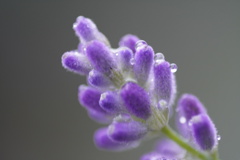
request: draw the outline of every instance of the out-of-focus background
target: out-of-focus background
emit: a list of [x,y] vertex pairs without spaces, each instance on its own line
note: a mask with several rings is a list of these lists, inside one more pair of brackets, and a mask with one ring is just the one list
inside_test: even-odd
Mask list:
[[78,15],[83,15],[92,19],[97,24],[99,29],[109,38],[113,47],[117,47],[119,39],[125,34],[132,33],[147,41],[158,52],[163,52],[168,60],[177,64],[179,68],[177,72],[178,96],[186,92],[193,93],[198,96],[208,109],[209,114],[215,123],[222,138],[220,142],[220,155],[222,160],[233,159],[239,159],[240,129],[239,125],[240,119],[240,83],[239,59],[240,55],[240,1],[146,1],[80,1],[28,1],[0,1],[0,8],[0,116],[0,160],[7,160],[105,160],[118,160],[127,159],[136,160],[144,153],[152,149],[155,140],[145,142],[137,149],[121,153],[116,153],[101,151],[95,148],[92,139],[94,131],[101,126],[89,119],[85,111],[77,101],[77,89],[80,84],[85,83],[85,78],[67,72],[62,68],[60,59],[62,54],[77,47],[78,40],[72,29],[72,25]]

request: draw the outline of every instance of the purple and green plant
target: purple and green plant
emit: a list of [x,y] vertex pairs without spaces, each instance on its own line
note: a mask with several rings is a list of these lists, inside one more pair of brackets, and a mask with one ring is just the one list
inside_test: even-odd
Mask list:
[[64,53],[62,57],[62,64],[65,69],[87,77],[88,85],[80,85],[78,92],[78,98],[80,103],[87,111],[90,118],[107,126],[97,130],[94,135],[94,140],[96,147],[103,150],[116,151],[122,151],[138,147],[144,139],[148,139],[160,135],[165,135],[166,138],[158,142],[154,150],[142,156],[140,160],[218,160],[218,142],[219,138],[214,124],[208,114],[206,109],[196,96],[189,94],[182,95],[178,101],[176,109],[176,121],[178,133],[173,130],[169,125],[169,120],[174,113],[173,107],[177,91],[176,87],[175,74],[177,70],[177,65],[167,61],[162,53],[155,53],[152,47],[145,42],[134,35],[129,34],[122,37],[119,43],[119,48],[112,48],[107,38],[98,29],[91,19],[79,16],[73,26],[73,28],[80,41],[77,49]]

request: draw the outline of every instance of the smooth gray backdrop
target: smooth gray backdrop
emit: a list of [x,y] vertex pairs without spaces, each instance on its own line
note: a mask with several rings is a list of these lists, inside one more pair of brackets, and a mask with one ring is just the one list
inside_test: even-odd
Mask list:
[[85,82],[85,78],[66,72],[61,66],[61,55],[66,51],[77,48],[78,41],[72,29],[72,25],[78,15],[83,15],[94,20],[100,30],[109,38],[113,47],[117,47],[118,41],[124,34],[132,33],[147,41],[157,52],[163,52],[168,60],[177,64],[179,68],[177,72],[178,97],[183,93],[187,92],[196,94],[208,109],[210,115],[215,123],[222,138],[220,142],[220,154],[222,160],[239,159],[240,131],[240,108],[239,104],[240,98],[240,73],[239,69],[240,47],[240,1],[226,1],[216,0],[208,1],[180,0],[165,1],[161,0],[149,1],[122,1],[52,1],[25,1],[0,1],[0,44],[1,48],[0,59],[0,135],[0,160],[7,160],[123,160],[137,160],[141,154],[150,151],[154,144],[154,140],[142,144],[140,148],[122,153],[115,153],[100,151],[93,145],[92,136],[95,130],[101,126],[88,118],[86,112],[79,104],[77,98],[77,86]]

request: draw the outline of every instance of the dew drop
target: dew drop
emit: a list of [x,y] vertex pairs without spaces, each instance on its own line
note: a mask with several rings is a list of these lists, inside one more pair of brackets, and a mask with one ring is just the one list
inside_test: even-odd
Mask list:
[[87,47],[86,49],[85,45],[82,49],[83,53],[86,54]]
[[221,136],[219,135],[217,135],[217,140],[220,141],[221,140]]
[[182,117],[179,118],[179,122],[182,124],[185,124],[186,122],[186,118],[182,116]]
[[192,122],[190,120],[188,123],[188,126],[192,126]]
[[133,65],[135,64],[135,59],[133,58],[130,59],[130,64]]
[[136,42],[135,47],[136,50],[146,48],[148,46],[147,42],[144,41],[144,40],[140,40]]
[[100,97],[100,101],[101,101],[105,99],[107,95],[106,96],[106,92],[105,92],[103,93],[102,93]]
[[176,64],[174,63],[173,62],[170,66],[172,74],[173,73],[175,73],[176,72],[178,68]]
[[165,59],[164,55],[161,53],[156,53],[154,57],[155,62],[159,64],[160,63],[164,61]]

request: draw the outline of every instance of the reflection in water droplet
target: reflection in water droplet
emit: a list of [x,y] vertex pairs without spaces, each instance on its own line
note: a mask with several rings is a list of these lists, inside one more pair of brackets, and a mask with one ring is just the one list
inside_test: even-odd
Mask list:
[[135,64],[135,59],[133,58],[130,59],[130,64],[133,65]]
[[165,59],[164,55],[161,53],[156,53],[154,57],[155,63],[159,64],[163,62]]
[[136,42],[135,47],[136,50],[145,48],[149,45],[143,40],[140,40]]
[[172,74],[173,73],[175,73],[176,72],[178,68],[176,64],[174,63],[173,62],[170,66]]
[[181,118],[180,116],[179,122],[182,124],[186,123],[186,118],[182,116]]
[[217,139],[218,141],[221,140],[221,136],[219,135],[217,135]]

